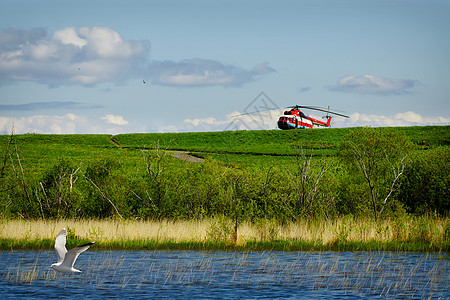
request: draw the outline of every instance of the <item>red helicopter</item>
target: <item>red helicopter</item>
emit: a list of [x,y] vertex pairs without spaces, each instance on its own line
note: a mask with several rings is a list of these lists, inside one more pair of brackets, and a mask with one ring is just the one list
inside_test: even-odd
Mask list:
[[[330,127],[332,117],[328,114],[332,114],[348,118],[348,116],[338,113],[327,110],[319,107],[307,106],[302,106],[296,105],[294,106],[289,106],[290,110],[285,111],[283,115],[279,117],[277,124],[279,128],[284,130],[289,129],[298,129],[313,128],[314,125],[319,126]],[[304,114],[300,109],[307,109],[319,111],[328,113],[325,117],[326,122],[321,121],[313,118]]]

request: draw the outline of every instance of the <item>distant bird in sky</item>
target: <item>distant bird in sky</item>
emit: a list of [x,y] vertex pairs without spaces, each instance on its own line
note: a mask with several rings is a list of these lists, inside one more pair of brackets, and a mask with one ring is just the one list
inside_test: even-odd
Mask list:
[[95,243],[95,241],[76,247],[67,252],[66,246],[66,228],[63,228],[58,235],[55,241],[55,249],[58,257],[58,261],[50,266],[50,267],[59,272],[69,273],[82,272],[74,268],[74,264],[80,253],[86,251],[89,247]]
[[144,85],[146,83],[144,79],[143,81]]

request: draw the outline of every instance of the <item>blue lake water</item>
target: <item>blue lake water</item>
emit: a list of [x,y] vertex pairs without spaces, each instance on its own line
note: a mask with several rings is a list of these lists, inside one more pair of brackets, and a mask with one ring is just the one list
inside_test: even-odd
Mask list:
[[19,297],[30,299],[54,298],[75,299],[124,298],[147,299],[266,299],[294,299],[405,298],[410,299],[437,298],[450,299],[450,258],[448,254],[405,253],[387,252],[233,252],[211,251],[94,251],[92,248],[80,255],[75,267],[84,272],[77,274],[60,274],[48,268],[56,259],[55,251],[0,251],[0,299],[15,299]]

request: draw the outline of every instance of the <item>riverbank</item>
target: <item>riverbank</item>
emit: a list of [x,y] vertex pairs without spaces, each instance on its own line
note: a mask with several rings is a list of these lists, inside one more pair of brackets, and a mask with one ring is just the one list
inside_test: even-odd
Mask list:
[[274,221],[261,221],[253,224],[246,222],[239,224],[236,236],[232,222],[228,219],[220,218],[197,220],[157,221],[145,220],[51,220],[47,221],[41,220],[5,219],[0,221],[0,250],[11,250],[52,249],[58,232],[64,227],[68,228],[67,248],[69,248],[87,241],[98,241],[92,249],[143,250],[207,250],[264,251],[268,250],[293,251],[400,251],[450,252],[450,221],[446,218],[408,216],[403,219],[374,221],[347,217],[334,220],[302,220],[286,224],[280,224]]

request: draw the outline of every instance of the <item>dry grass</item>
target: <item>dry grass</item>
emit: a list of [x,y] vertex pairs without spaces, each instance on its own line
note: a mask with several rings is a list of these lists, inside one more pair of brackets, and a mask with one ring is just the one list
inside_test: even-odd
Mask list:
[[49,221],[37,220],[19,220],[15,219],[3,221],[0,226],[0,237],[11,239],[52,239],[56,237],[60,230],[64,227],[68,228],[69,234],[73,233],[77,238],[86,239],[93,239],[100,241],[151,239],[156,240],[172,240],[176,241],[191,240],[205,240],[207,222],[199,221],[131,221],[109,220],[53,220]]
[[[247,241],[298,240],[309,242],[318,241],[324,244],[339,242],[363,242],[374,241],[381,242],[413,240],[435,243],[442,242],[449,223],[448,219],[431,218],[427,219],[387,220],[382,221],[362,220],[350,218],[343,218],[335,220],[322,220],[308,221],[304,220],[282,226],[276,222],[264,221],[254,224],[245,222],[239,226],[237,244],[243,244]],[[161,221],[150,221],[134,220],[130,221],[114,220],[54,220],[50,221],[13,219],[0,221],[0,238],[9,239],[54,239],[63,226],[69,228],[69,236],[73,234],[76,238],[107,242],[129,240],[148,240],[181,242],[188,241],[203,242],[214,237],[224,226],[217,226],[217,219],[195,220]]]
[[325,244],[338,242],[365,242],[376,241],[382,243],[394,241],[404,241],[411,240],[435,243],[442,242],[444,237],[446,228],[450,223],[448,219],[434,218],[411,218],[392,220],[388,219],[379,221],[375,221],[371,219],[340,218],[336,220],[300,221],[281,228],[279,238],[288,240],[297,239],[305,241],[321,241]]

